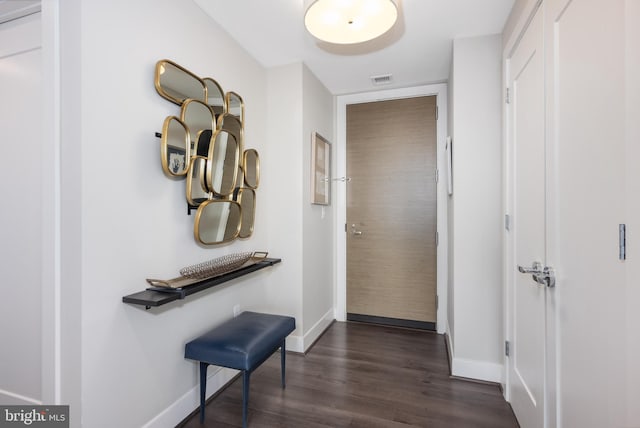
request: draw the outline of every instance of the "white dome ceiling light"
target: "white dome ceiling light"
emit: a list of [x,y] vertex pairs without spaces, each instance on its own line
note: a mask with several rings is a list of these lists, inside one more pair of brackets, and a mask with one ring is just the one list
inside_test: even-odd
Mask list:
[[315,37],[323,41],[336,44],[351,44],[365,42],[376,38],[387,32],[396,22],[398,15],[397,5],[391,0],[316,0],[310,5],[305,14],[305,25],[308,31]]

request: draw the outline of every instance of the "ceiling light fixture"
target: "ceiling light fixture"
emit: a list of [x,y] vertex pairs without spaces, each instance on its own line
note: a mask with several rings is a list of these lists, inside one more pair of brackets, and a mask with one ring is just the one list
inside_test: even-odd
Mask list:
[[315,37],[323,41],[338,44],[351,44],[364,42],[377,38],[386,32],[395,24],[398,14],[397,7],[393,0],[316,0],[310,5],[305,14],[305,25],[308,31]]

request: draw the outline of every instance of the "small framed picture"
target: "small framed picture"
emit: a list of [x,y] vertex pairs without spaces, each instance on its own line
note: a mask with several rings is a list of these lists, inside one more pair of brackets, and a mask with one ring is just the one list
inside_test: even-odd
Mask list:
[[316,132],[312,132],[311,160],[311,204],[329,205],[330,201],[331,177],[331,173],[330,169],[331,163],[331,147],[330,142]]

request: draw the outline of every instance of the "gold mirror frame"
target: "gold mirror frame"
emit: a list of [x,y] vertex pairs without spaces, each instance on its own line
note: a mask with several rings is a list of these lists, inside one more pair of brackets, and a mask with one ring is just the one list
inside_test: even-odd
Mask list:
[[238,237],[243,239],[248,238],[252,235],[254,228],[256,200],[256,194],[254,189],[242,188],[238,188],[235,199],[240,205],[242,209],[241,212],[241,225]]
[[197,208],[194,224],[194,237],[198,243],[206,246],[226,243],[238,238],[247,238],[252,235],[255,221],[256,192],[260,179],[260,161],[256,149],[244,150],[244,132],[245,108],[243,98],[235,92],[225,93],[217,81],[209,77],[201,78],[183,67],[169,60],[164,59],[156,62],[154,82],[156,90],[160,96],[181,107],[180,117],[172,116],[165,119],[161,136],[161,162],[164,173],[172,178],[186,177],[186,198],[189,210]]
[[[239,203],[231,200],[207,200],[199,205],[195,216],[194,225],[194,237],[196,241],[203,245],[215,245],[233,241],[237,238],[240,231],[242,210]],[[214,230],[217,235],[216,239],[210,239],[206,234]],[[222,204],[228,204],[226,212]],[[224,229],[221,227],[224,222]],[[215,211],[217,208],[220,212]]]
[[207,87],[203,79],[179,65],[169,60],[164,59],[156,62],[154,83],[156,90],[160,96],[178,105],[182,105],[186,99],[197,99],[203,101],[207,100]]
[[190,131],[190,137],[192,142],[198,141],[199,134],[205,130],[213,130],[216,126],[215,116],[210,106],[203,101],[192,99],[188,99],[181,106],[180,120],[187,126]]
[[[223,114],[227,111],[226,101],[226,97],[224,92],[222,88],[217,81],[209,77],[206,77],[202,79],[205,84],[207,91],[207,98],[206,102],[212,109],[217,117]],[[216,102],[218,98],[219,96],[219,102]]]
[[206,157],[198,156],[192,156],[189,169],[187,173],[186,186],[186,200],[188,205],[192,207],[197,207],[206,200],[211,199],[212,195],[205,190],[202,186],[202,180],[201,178],[204,174],[205,166],[207,159]]
[[[249,149],[244,151],[243,156],[242,164],[242,168],[244,173],[244,183],[248,189],[257,189],[259,185],[260,181],[260,160],[258,152],[254,149]],[[253,162],[250,160],[253,159]]]
[[[240,95],[232,91],[226,93],[225,97],[226,107],[226,111],[227,113],[237,117],[240,121],[244,130],[245,117],[244,106],[244,101]],[[236,109],[237,111],[238,114],[236,114]]]
[[174,116],[170,116],[165,119],[163,124],[161,142],[161,162],[164,173],[171,177],[180,178],[185,177],[189,169],[191,155],[190,150],[191,146],[189,129],[180,119]]
[[199,164],[198,175],[198,181],[203,191],[208,194],[213,191],[207,186],[206,179],[207,160],[209,153],[209,149],[212,143],[212,139],[213,131],[206,129],[208,130],[201,130],[198,134],[198,138],[192,151],[194,155],[204,159],[205,162]]
[[225,113],[217,118],[217,128],[223,130],[227,131],[235,136],[239,147],[240,153],[243,153],[244,147],[244,131],[242,123],[239,118],[229,113]]
[[[234,135],[227,131],[218,129],[213,133],[209,147],[209,152],[207,157],[206,176],[206,186],[217,196],[221,196],[225,197],[232,194],[236,185],[237,171],[239,159],[239,150],[238,143]],[[230,143],[233,143],[233,148],[232,159],[228,158],[230,154]],[[221,153],[222,139],[226,136],[223,154]],[[218,187],[214,175],[217,171],[220,182]],[[227,186],[223,187],[226,182]]]

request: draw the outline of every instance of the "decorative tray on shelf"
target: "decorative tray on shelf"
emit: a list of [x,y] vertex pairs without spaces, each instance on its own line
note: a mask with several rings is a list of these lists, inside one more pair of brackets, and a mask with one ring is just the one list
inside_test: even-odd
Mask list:
[[145,279],[155,290],[170,289],[180,289],[203,281],[204,280],[214,278],[236,270],[248,267],[265,260],[268,254],[267,252],[245,252],[226,255],[221,257],[197,264],[185,267],[180,270],[181,276],[169,280],[149,279]]

